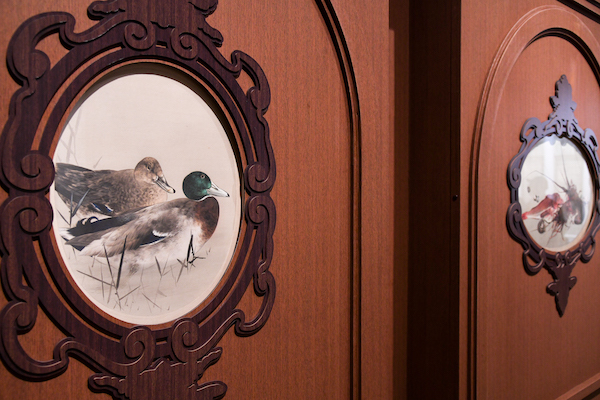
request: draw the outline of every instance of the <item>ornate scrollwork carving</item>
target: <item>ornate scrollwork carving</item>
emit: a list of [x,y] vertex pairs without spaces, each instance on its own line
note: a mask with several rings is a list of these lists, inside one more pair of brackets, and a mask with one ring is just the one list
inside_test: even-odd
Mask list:
[[[29,19],[15,32],[7,50],[7,66],[13,78],[21,86],[11,98],[10,115],[0,138],[0,179],[9,196],[0,207],[0,249],[2,253],[2,285],[9,302],[0,313],[0,354],[9,370],[23,379],[42,380],[52,378],[66,371],[70,357],[75,357],[97,372],[88,379],[90,387],[118,398],[150,398],[154,399],[189,398],[216,399],[224,396],[228,386],[219,381],[200,383],[204,370],[218,361],[223,350],[215,346],[232,326],[239,336],[251,335],[263,327],[270,314],[275,299],[275,280],[269,269],[273,254],[273,234],[275,226],[275,206],[270,196],[275,180],[275,162],[269,136],[269,127],[264,115],[270,103],[270,89],[265,74],[256,61],[243,52],[234,51],[228,62],[218,50],[223,40],[222,34],[207,23],[205,18],[216,10],[217,0],[182,0],[167,2],[159,0],[109,0],[91,2],[87,15],[98,22],[86,31],[75,33],[75,17],[65,12],[44,13]],[[66,275],[50,237],[53,211],[45,196],[54,178],[54,168],[50,153],[61,120],[78,93],[107,70],[137,60],[167,62],[200,81],[218,95],[225,114],[229,116],[241,147],[236,151],[244,155],[243,175],[246,201],[246,223],[238,244],[239,250],[218,292],[192,314],[165,327],[129,326],[110,320],[83,299]],[[19,344],[18,335],[31,331],[37,318],[38,304],[52,315],[52,319],[68,337],[56,344],[51,360],[40,361],[31,358]],[[68,53],[53,66],[45,53],[36,47],[43,37],[56,34]],[[237,305],[252,280],[255,295],[263,299],[258,313],[249,322]],[[254,83],[246,93],[237,80],[243,70]],[[32,150],[35,134],[42,131],[37,150]],[[48,109],[54,96],[58,101]],[[67,90],[59,90],[69,80]]]
[[[520,136],[522,144],[518,154],[510,162],[507,173],[507,181],[510,191],[511,203],[507,211],[506,222],[509,233],[523,248],[523,264],[527,274],[534,275],[545,267],[555,280],[547,286],[547,292],[554,297],[559,315],[563,315],[567,304],[569,293],[577,281],[571,274],[577,261],[589,262],[596,246],[594,237],[600,227],[600,209],[598,205],[600,186],[598,175],[600,168],[597,152],[597,141],[593,132],[589,129],[584,130],[580,128],[574,114],[577,105],[572,98],[572,89],[564,74],[556,83],[556,95],[549,98],[553,109],[546,122],[541,122],[536,118],[529,118],[522,127]],[[565,185],[557,182],[542,171],[532,171],[548,181],[554,192],[547,195],[545,199],[536,198],[537,205],[523,214],[521,204],[523,200],[519,198],[519,191],[522,184],[524,163],[534,147],[547,138],[563,138],[576,147],[582,155],[586,167],[590,172],[594,207],[590,208],[591,216],[582,234],[572,241],[565,240],[564,248],[548,246],[553,238],[563,234],[570,224],[583,224],[584,217],[583,201],[579,197],[576,186],[570,181],[563,153],[561,172],[567,181]],[[528,227],[524,222],[526,214],[538,218],[538,228]],[[542,238],[546,231],[550,231],[547,243]]]

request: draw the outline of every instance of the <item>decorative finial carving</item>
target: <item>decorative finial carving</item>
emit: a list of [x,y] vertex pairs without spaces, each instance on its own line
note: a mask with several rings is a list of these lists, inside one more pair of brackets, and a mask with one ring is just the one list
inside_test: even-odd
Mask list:
[[577,106],[577,105],[572,99],[572,88],[568,81],[566,75],[562,75],[560,79],[555,84],[555,96],[550,96],[550,102],[554,112],[550,115],[550,119],[557,117],[561,119],[568,120],[574,119],[574,112]]

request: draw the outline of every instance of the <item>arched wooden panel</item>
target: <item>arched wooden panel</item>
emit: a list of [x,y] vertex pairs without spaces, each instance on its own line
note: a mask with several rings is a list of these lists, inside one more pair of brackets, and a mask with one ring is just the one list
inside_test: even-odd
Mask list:
[[[362,391],[368,397],[384,398],[391,395],[392,381],[391,287],[392,195],[387,192],[374,196],[380,186],[392,186],[388,99],[387,84],[387,44],[373,50],[370,37],[360,30],[366,28],[387,43],[387,1],[373,5],[372,12],[359,18],[350,11],[359,8],[359,3],[336,5],[337,16],[330,2],[255,2],[221,1],[209,21],[226,37],[221,52],[226,55],[237,49],[252,55],[269,76],[272,100],[267,115],[271,132],[271,141],[278,160],[278,186],[271,195],[278,208],[278,227],[274,238],[276,250],[271,269],[277,280],[278,296],[269,323],[256,337],[240,338],[229,332],[220,343],[224,350],[221,360],[207,371],[202,380],[227,378],[228,389],[227,398],[359,398]],[[101,398],[87,389],[87,379],[92,372],[74,360],[65,373],[52,380],[41,382],[22,382],[2,368],[0,374],[8,390],[1,390],[0,399],[20,396],[58,398]],[[5,57],[8,40],[19,24],[29,17],[41,12],[59,10],[74,14],[78,32],[92,25],[85,13],[87,1],[58,0],[41,4],[35,2],[3,3],[0,7],[5,22],[0,29],[0,57]],[[41,311],[34,329],[20,339],[31,355],[40,359],[49,358],[53,344],[64,336]],[[8,74],[2,74],[0,98],[4,111],[0,117],[0,124],[5,124],[9,97],[16,87]],[[64,54],[50,37],[40,44],[54,62]],[[250,314],[256,312],[258,305],[247,295],[239,305]],[[374,65],[364,55],[365,51],[381,61]],[[362,55],[351,65],[349,54]],[[353,84],[350,65],[358,76]],[[361,149],[367,156],[363,159],[357,157]],[[368,115],[360,123],[360,132],[358,115]],[[359,111],[357,93],[362,93]],[[359,149],[358,132],[363,134]]]
[[600,363],[589,355],[599,351],[594,340],[600,333],[600,327],[593,318],[600,310],[600,300],[596,288],[600,280],[600,260],[596,254],[588,264],[577,263],[574,274],[578,277],[578,283],[571,291],[568,307],[562,319],[555,310],[553,298],[544,290],[552,280],[546,272],[529,277],[522,266],[522,248],[510,238],[506,230],[505,215],[510,200],[506,182],[506,167],[520,147],[519,135],[522,124],[529,118],[537,117],[544,121],[552,110],[548,98],[554,95],[554,83],[564,73],[572,84],[574,100],[578,105],[575,115],[581,125],[597,131],[600,127],[597,110],[600,99],[598,60],[600,47],[594,34],[576,14],[562,7],[545,6],[534,9],[522,17],[508,34],[497,52],[487,78],[480,103],[473,145],[471,226],[475,233],[472,245],[472,293],[474,297],[473,332],[473,365],[475,394],[477,398],[555,398],[564,395],[568,398],[580,398],[582,388],[574,388],[582,383],[586,390],[595,383],[587,381],[600,371]]

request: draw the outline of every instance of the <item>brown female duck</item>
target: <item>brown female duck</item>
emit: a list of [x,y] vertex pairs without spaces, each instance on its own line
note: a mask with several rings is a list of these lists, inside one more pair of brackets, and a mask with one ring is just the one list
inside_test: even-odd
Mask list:
[[56,168],[55,189],[61,199],[70,207],[73,217],[76,213],[79,217],[100,216],[113,216],[132,209],[148,206],[166,201],[168,193],[175,193],[174,189],[168,185],[159,162],[155,158],[145,157],[136,165],[135,169],[117,170],[92,170],[71,164],[57,163]]

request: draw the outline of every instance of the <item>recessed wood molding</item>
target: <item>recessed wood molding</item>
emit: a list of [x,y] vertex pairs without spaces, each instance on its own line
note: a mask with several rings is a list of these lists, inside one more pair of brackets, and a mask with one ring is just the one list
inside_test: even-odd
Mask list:
[[588,0],[584,1],[580,0],[558,0],[562,3],[576,11],[581,14],[584,15],[598,23],[600,23],[600,3],[595,0]]

